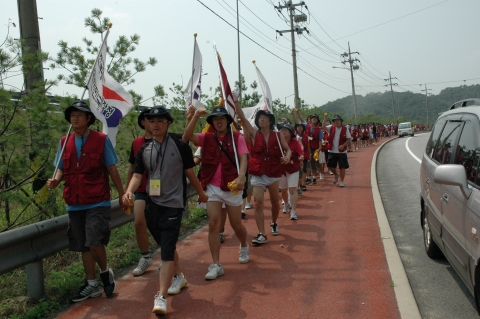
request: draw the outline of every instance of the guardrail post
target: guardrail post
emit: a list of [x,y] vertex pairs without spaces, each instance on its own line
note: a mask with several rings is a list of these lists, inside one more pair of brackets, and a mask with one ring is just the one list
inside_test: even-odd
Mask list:
[[44,296],[44,283],[43,264],[42,260],[40,260],[26,265],[27,283],[27,293],[30,298],[39,299]]

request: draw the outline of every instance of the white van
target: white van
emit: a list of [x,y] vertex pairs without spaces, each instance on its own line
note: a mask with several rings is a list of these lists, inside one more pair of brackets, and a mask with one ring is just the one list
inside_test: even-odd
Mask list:
[[413,136],[414,136],[414,133],[413,128],[411,122],[403,122],[405,123],[400,123],[398,126],[398,136],[401,137],[408,135]]

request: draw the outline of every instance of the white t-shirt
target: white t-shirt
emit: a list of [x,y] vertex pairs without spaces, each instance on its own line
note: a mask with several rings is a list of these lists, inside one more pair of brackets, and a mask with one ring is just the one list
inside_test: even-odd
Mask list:
[[[347,148],[344,149],[344,151],[339,151],[339,142],[340,138],[341,128],[336,128],[334,137],[333,138],[333,142],[332,149],[328,152],[333,153],[347,153]],[[346,137],[347,139],[351,138],[351,135],[349,130],[347,128],[346,133]],[[328,125],[330,126],[327,126],[327,133],[330,134],[330,132],[332,125]]]

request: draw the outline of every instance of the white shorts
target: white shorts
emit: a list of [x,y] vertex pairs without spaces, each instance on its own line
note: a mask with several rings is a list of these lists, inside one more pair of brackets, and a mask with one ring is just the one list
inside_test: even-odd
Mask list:
[[240,191],[235,195],[233,194],[229,191],[224,191],[220,189],[222,188],[209,184],[208,183],[207,188],[205,193],[209,196],[208,201],[209,202],[221,202],[229,206],[241,206],[243,202],[242,193],[242,191]]
[[280,178],[280,183],[279,187],[280,189],[293,188],[297,188],[298,186],[299,174],[298,170],[297,172],[290,174],[287,173]]
[[326,163],[325,157],[325,153],[320,151],[319,154],[319,158],[318,162],[321,163],[319,164]]
[[[207,203],[198,203],[197,206],[197,208],[205,209],[205,210],[207,209],[206,204]],[[225,208],[226,208],[225,203],[222,204],[222,209]]]
[[281,178],[277,178],[269,177],[265,174],[264,174],[260,176],[252,175],[251,178],[250,182],[253,187],[257,186],[261,187],[265,190],[266,188],[279,180]]

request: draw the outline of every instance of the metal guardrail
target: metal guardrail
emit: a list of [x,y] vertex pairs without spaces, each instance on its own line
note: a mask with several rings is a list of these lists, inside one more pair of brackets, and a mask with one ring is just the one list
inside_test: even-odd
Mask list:
[[[0,275],[4,274],[27,265],[27,287],[28,295],[33,298],[40,298],[44,293],[43,259],[63,250],[68,248],[67,227],[68,229],[68,214],[57,217],[0,233]],[[133,213],[126,216],[117,199],[112,201],[111,222],[111,229],[117,228],[134,220]],[[188,199],[198,193],[189,185],[187,192]],[[188,216],[187,207],[185,216]]]

